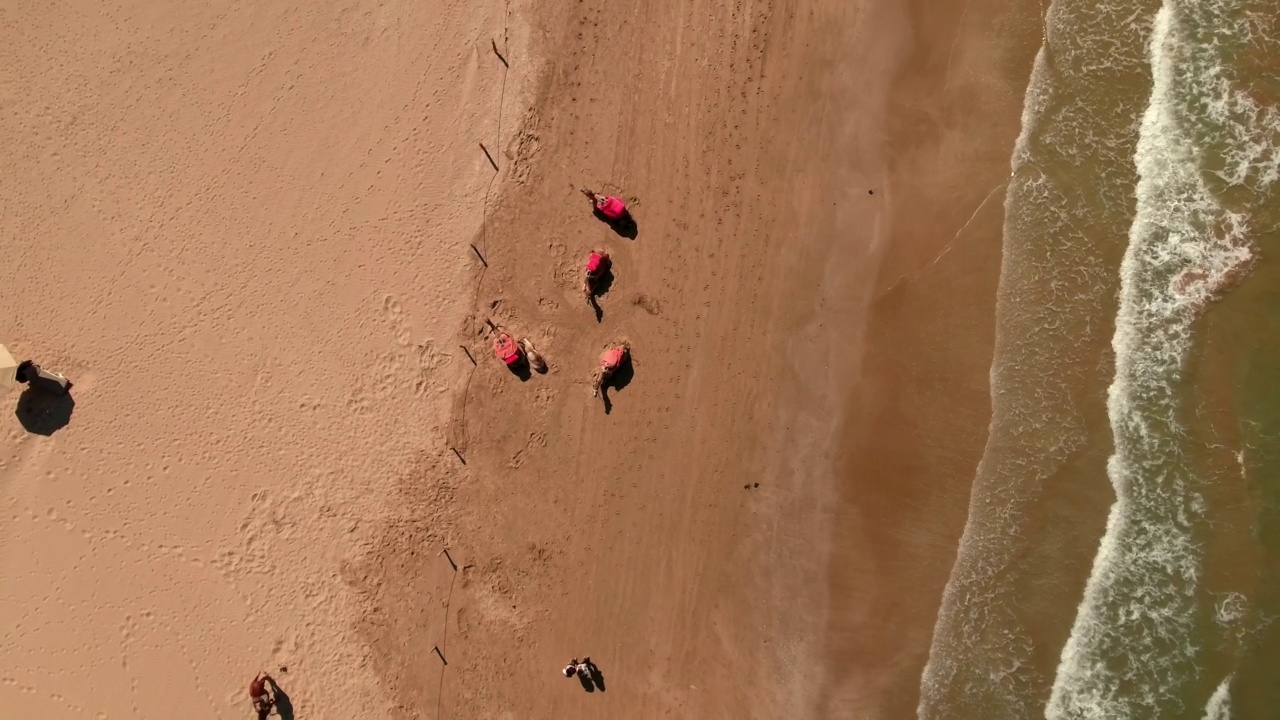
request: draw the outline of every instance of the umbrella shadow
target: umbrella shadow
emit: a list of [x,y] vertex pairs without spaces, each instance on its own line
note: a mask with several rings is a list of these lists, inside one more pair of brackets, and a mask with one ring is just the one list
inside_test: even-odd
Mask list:
[[633,241],[638,235],[638,224],[628,210],[621,218],[615,219],[610,218],[597,208],[593,210],[593,215],[599,220],[607,224],[617,235]]
[[602,322],[603,316],[603,311],[597,300],[608,293],[615,279],[611,269],[607,269],[602,272],[593,285],[588,296],[588,302],[594,311],[597,322]]
[[631,353],[629,351],[623,361],[608,380],[601,385],[600,393],[604,404],[605,415],[611,414],[613,405],[609,395],[610,389],[620,391],[629,385],[634,376],[634,368]]
[[523,383],[531,379],[532,373],[531,363],[526,359],[513,366],[508,366],[509,372],[516,377]]
[[69,391],[56,393],[46,391],[34,386],[25,388],[19,399],[15,413],[20,423],[27,432],[38,435],[49,436],[68,425],[75,407],[75,401]]

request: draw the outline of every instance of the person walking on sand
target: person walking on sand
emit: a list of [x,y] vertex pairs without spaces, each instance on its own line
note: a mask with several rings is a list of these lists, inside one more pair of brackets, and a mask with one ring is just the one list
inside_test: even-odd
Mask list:
[[566,678],[572,678],[580,671],[579,669],[582,665],[577,658],[574,658],[561,670]]
[[265,720],[274,708],[275,702],[267,690],[266,683],[274,684],[273,678],[265,672],[260,672],[251,683],[249,692],[258,720]]

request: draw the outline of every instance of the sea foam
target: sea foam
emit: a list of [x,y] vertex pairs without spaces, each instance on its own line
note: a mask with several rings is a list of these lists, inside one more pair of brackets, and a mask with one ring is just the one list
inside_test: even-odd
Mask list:
[[1041,711],[1053,668],[1034,662],[1035,603],[1042,609],[1047,592],[1029,601],[1027,590],[1046,569],[1046,557],[1038,554],[1045,533],[1070,536],[1076,529],[1037,528],[1045,495],[1064,480],[1064,469],[1089,448],[1091,425],[1104,424],[1102,390],[1111,378],[1105,347],[1112,333],[1109,323],[1118,286],[1115,270],[1131,219],[1135,127],[1146,103],[1146,37],[1157,0],[1054,0],[1045,19],[1046,37],[1034,64],[1024,100],[1021,132],[1011,157],[1012,175],[1006,195],[1000,282],[997,296],[995,353],[990,374],[992,414],[987,445],[975,475],[967,523],[941,603],[920,688],[919,717],[1025,720]]
[[1206,705],[1203,720],[1231,720],[1232,716],[1230,701],[1230,686],[1232,679],[1230,675],[1220,683]]
[[[1069,639],[1064,648],[1046,714],[1049,719],[1182,717],[1202,680],[1197,676],[1204,651],[1197,636],[1202,535],[1210,531],[1200,478],[1190,458],[1193,442],[1180,421],[1188,411],[1184,387],[1186,363],[1195,348],[1194,323],[1208,303],[1242,279],[1252,261],[1251,222],[1275,176],[1275,111],[1260,107],[1239,89],[1228,62],[1250,38],[1243,1],[1166,0],[1156,16],[1150,47],[1153,90],[1139,130],[1137,209],[1121,271],[1121,295],[1114,339],[1116,374],[1109,391],[1108,410],[1115,446],[1107,471],[1117,496]],[[1207,717],[1227,717],[1227,687],[1224,682],[1206,709]]]

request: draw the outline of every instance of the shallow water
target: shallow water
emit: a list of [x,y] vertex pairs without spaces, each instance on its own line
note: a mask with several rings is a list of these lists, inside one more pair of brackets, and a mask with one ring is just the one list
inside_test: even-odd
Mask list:
[[1275,239],[1280,129],[1276,85],[1280,62],[1274,6],[1250,0],[1058,0],[1048,10],[1045,39],[1029,85],[1006,203],[989,440],[975,476],[968,520],[936,623],[918,710],[920,718],[987,718],[1268,717],[1272,694],[1251,667],[1277,654],[1269,620],[1277,602],[1264,579],[1275,577],[1275,490],[1264,485],[1276,454],[1276,382],[1258,368],[1275,365],[1274,344],[1262,330],[1277,323],[1263,248]]

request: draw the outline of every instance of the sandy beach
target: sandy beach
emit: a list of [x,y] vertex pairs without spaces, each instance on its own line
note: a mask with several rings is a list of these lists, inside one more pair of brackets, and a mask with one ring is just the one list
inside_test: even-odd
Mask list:
[[[544,4],[533,35],[555,51],[505,178],[502,206],[478,241],[487,258],[474,312],[461,331],[481,365],[462,388],[452,433],[467,464],[450,455],[430,455],[401,489],[403,511],[357,581],[377,609],[364,626],[403,717],[429,717],[436,706],[473,717],[778,717],[816,712],[825,587],[831,459],[849,358],[857,356],[860,280],[874,263],[874,240],[884,200],[884,156],[878,143],[888,83],[880,76],[851,71],[860,64],[897,62],[902,17],[891,10],[824,4],[803,10],[775,4],[695,4],[676,13],[664,3],[636,3],[633,15]],[[522,384],[485,360],[484,318],[534,339],[553,369]],[[586,386],[591,357],[616,338],[632,344],[635,375],[605,411]],[[639,219],[636,239],[621,238],[591,218],[575,188],[585,184],[625,196]],[[615,276],[598,323],[578,293],[579,263],[598,245],[615,259]],[[555,671],[570,657],[589,654],[604,674],[608,691],[585,694]],[[894,30],[880,42],[851,44],[874,28]],[[460,569],[455,574],[434,548],[445,546]],[[450,665],[443,675],[432,648],[443,647]]]
[[[356,1],[173,8],[145,0],[100,6],[22,3],[0,15],[4,44],[0,245],[7,259],[0,298],[10,310],[0,343],[72,378],[75,406],[64,426],[33,434],[19,413],[6,413],[0,450],[2,705],[16,716],[51,718],[252,717],[246,686],[259,669],[273,673],[298,718],[910,717],[938,600],[964,520],[967,486],[984,439],[992,296],[998,271],[1000,197],[1030,57],[1039,41],[1035,2],[1011,10],[978,1],[940,13],[886,0],[576,3],[397,4]],[[522,381],[492,357],[486,320],[534,343],[551,368]],[[606,404],[590,395],[589,373],[601,348],[627,340],[634,366]],[[596,246],[612,254],[615,275],[596,316],[579,293],[582,262]],[[638,223],[633,239],[592,218],[583,186],[625,197]],[[587,694],[559,668],[589,654],[604,685]],[[930,347],[930,334],[955,322],[972,333],[960,355]],[[907,416],[946,384],[951,404],[917,424]],[[1016,29],[996,51],[980,40],[990,23]],[[915,512],[940,518],[929,532],[909,529]],[[937,469],[955,469],[941,493],[927,486]]]
[[5,342],[10,349],[73,378],[75,406],[68,425],[47,436],[28,434],[12,409],[5,413],[3,455],[3,707],[15,716],[53,718],[250,717],[247,683],[260,668],[275,674],[299,717],[385,717],[387,699],[353,621],[366,613],[341,569],[365,557],[381,536],[397,483],[441,444],[460,365],[454,340],[458,318],[468,311],[474,276],[466,244],[480,224],[490,169],[476,142],[495,135],[504,75],[489,46],[504,20],[503,6],[428,8],[357,3],[172,6],[144,2],[101,5],[25,3],[4,12],[3,215]]

